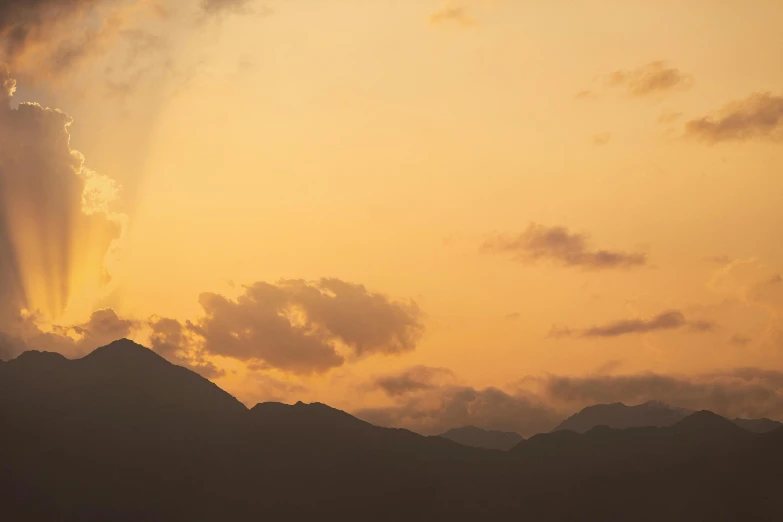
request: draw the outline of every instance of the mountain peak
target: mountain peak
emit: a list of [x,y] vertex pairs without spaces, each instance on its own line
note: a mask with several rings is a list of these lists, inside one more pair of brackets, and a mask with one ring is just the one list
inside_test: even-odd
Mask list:
[[156,361],[165,362],[165,360],[152,350],[126,338],[115,341],[107,345],[98,348],[83,358],[85,360],[113,361],[125,363],[134,361],[141,362]]
[[628,406],[619,402],[608,404],[600,404],[589,406],[562,422],[554,431],[569,430],[579,433],[585,433],[595,426],[604,425],[610,428],[617,429],[652,426],[661,427],[670,426],[681,420],[691,412],[673,407],[658,401],[649,401],[638,405]]
[[729,420],[719,415],[707,410],[700,410],[686,417],[674,425],[674,429],[686,433],[709,433],[714,435],[721,434],[740,434],[747,433],[747,431],[733,423]]
[[41,351],[35,350],[29,350],[22,353],[14,360],[19,362],[36,361],[63,361],[67,360],[64,356],[56,352]]

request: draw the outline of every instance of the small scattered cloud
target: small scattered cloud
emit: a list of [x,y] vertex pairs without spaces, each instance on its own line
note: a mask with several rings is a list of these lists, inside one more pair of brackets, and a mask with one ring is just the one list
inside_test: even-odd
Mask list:
[[517,312],[507,314],[504,318],[505,320],[510,322],[514,322],[518,321],[521,317],[521,314]]
[[608,132],[603,132],[595,134],[591,137],[592,143],[597,146],[602,146],[608,144],[612,138],[612,134]]
[[740,347],[744,347],[752,342],[752,338],[739,334],[735,334],[728,340],[729,344]]
[[669,66],[665,61],[655,61],[631,70],[618,70],[608,75],[606,80],[609,86],[623,89],[632,97],[645,97],[662,94],[668,92],[689,89],[694,82],[690,75],[677,68]]
[[717,255],[719,256],[714,256],[706,258],[705,260],[711,263],[722,265],[726,265],[732,262],[734,259],[726,255]]
[[446,0],[437,10],[430,14],[429,19],[430,24],[439,26],[446,25],[455,25],[461,27],[469,27],[477,24],[476,20],[469,14],[468,9],[464,6],[449,0]]
[[611,250],[596,250],[590,248],[587,235],[570,232],[567,228],[558,226],[550,227],[532,223],[526,231],[516,235],[496,235],[488,239],[481,245],[480,250],[487,254],[509,255],[516,261],[522,263],[532,263],[543,259],[553,261],[563,266],[590,269],[617,269],[644,266],[647,262],[646,254]]
[[574,94],[574,98],[578,100],[584,100],[593,99],[599,96],[591,89],[584,89]]
[[267,16],[273,13],[273,9],[266,4],[260,3],[256,0],[201,0],[200,5],[202,11],[205,15],[212,16],[221,16],[227,14],[252,15]]
[[[631,334],[638,334],[659,331],[680,329],[686,327],[691,331],[698,332],[712,331],[715,327],[714,323],[700,320],[688,321],[682,312],[675,310],[670,310],[661,313],[649,319],[639,319],[621,320],[599,326],[594,326],[577,332],[579,337],[616,337]],[[566,329],[569,335],[573,334],[571,330]]]
[[777,95],[768,92],[754,94],[742,100],[731,102],[713,116],[706,116],[688,121],[685,126],[685,136],[693,138],[711,144],[734,141],[739,142],[755,140],[762,141],[779,141],[783,136],[783,95]]
[[553,325],[547,335],[547,338],[559,339],[560,338],[571,337],[575,333],[571,329],[565,326],[559,325]]
[[683,112],[670,111],[666,111],[661,114],[658,119],[658,123],[663,124],[671,124],[676,122],[680,120],[683,116]]

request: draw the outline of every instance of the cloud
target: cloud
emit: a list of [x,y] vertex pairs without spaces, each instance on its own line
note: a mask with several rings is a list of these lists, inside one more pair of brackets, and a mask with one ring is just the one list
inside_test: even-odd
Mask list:
[[615,337],[632,334],[648,333],[657,331],[681,329],[686,326],[690,331],[699,332],[707,332],[715,329],[714,323],[699,320],[695,321],[688,321],[682,312],[675,310],[670,310],[661,313],[649,319],[634,319],[617,321],[600,326],[595,326],[582,330],[572,330],[566,327],[559,327],[553,326],[549,333],[549,337],[557,338],[562,337],[570,337],[576,334],[580,337],[586,338],[593,337]]
[[605,145],[609,143],[612,137],[612,134],[608,132],[602,132],[593,135],[591,139],[593,144],[599,146]]
[[692,77],[679,69],[668,66],[664,61],[655,61],[632,70],[619,70],[612,73],[607,77],[607,82],[611,87],[623,87],[629,95],[636,97],[644,97],[676,90],[689,89],[693,83]]
[[249,407],[262,402],[283,402],[290,403],[300,400],[311,402],[314,400],[308,396],[309,391],[308,388],[297,383],[278,379],[268,374],[259,372],[251,372],[244,381],[242,388],[244,398],[243,402]]
[[0,0],[0,62],[7,62],[14,69],[51,77],[69,69],[93,53],[102,52],[123,26],[129,9],[139,2],[124,2],[117,0]]
[[117,253],[127,217],[110,210],[121,189],[114,181],[85,168],[83,155],[70,148],[68,128],[73,120],[60,110],[46,108],[34,103],[23,103],[12,109],[11,100],[15,84],[5,68],[0,68],[0,83],[4,86],[0,103],[0,293],[3,297],[0,307],[0,329],[5,318],[15,319],[20,309],[43,313],[49,320],[57,320],[68,310],[75,312],[80,307],[87,307],[105,295],[111,276],[109,272],[111,258]]
[[129,337],[132,332],[140,326],[139,322],[119,317],[113,309],[102,309],[93,312],[86,322],[67,326],[56,325],[42,326],[44,322],[39,314],[20,314],[12,320],[6,320],[4,328],[0,335],[0,351],[4,351],[7,358],[15,357],[24,351],[34,350],[60,353],[69,358],[81,358],[96,348],[106,345],[118,339]]
[[389,396],[396,397],[426,390],[430,390],[438,387],[438,382],[444,379],[453,377],[453,373],[449,370],[444,368],[421,366],[414,366],[396,374],[382,376],[377,378],[370,387],[380,389]]
[[670,124],[675,122],[681,119],[684,113],[680,112],[670,111],[666,111],[660,115],[657,121],[662,124]]
[[279,285],[289,293],[291,303],[302,308],[313,325],[352,348],[356,355],[361,356],[376,353],[394,354],[412,351],[424,329],[420,322],[421,312],[414,302],[406,303],[394,302],[380,294],[368,292],[363,285],[349,283],[333,278],[324,278],[314,285],[301,280],[282,281]]
[[517,312],[513,312],[506,315],[504,318],[506,321],[513,322],[517,321],[521,318],[521,314]]
[[553,338],[555,339],[567,337],[571,337],[575,332],[567,326],[553,325],[550,329],[549,333],[547,334],[547,338]]
[[419,433],[430,435],[440,434],[450,429],[471,425],[480,427],[485,429],[516,432],[526,437],[536,433],[550,431],[561,419],[560,415],[534,397],[510,394],[497,388],[476,389],[471,387],[446,386],[427,390],[423,393],[404,397],[396,405],[379,408],[368,408],[353,412],[356,416],[374,424],[382,426],[406,428]]
[[[0,0],[0,63],[6,62],[16,74],[50,80],[75,70],[77,66],[97,56],[101,56],[112,50],[119,39],[124,36],[129,42],[129,61],[143,52],[156,52],[160,46],[152,44],[155,38],[141,29],[157,19],[173,23],[172,8],[178,9],[184,6],[172,0]],[[189,0],[186,5],[208,17],[213,17],[228,13],[247,13],[252,0]]]
[[148,324],[152,330],[150,337],[150,348],[169,361],[192,370],[208,379],[214,379],[222,376],[226,373],[212,362],[207,360],[189,331],[178,321],[173,319],[154,316],[150,319]]
[[457,25],[462,27],[466,27],[476,25],[476,20],[469,14],[467,9],[463,6],[447,0],[441,4],[437,10],[430,14],[429,20],[432,25]]
[[713,116],[707,116],[689,121],[685,124],[685,135],[710,144],[732,141],[740,141],[760,140],[777,141],[783,137],[783,95],[779,96],[768,92],[753,94],[747,98],[730,103]]
[[645,265],[647,261],[646,254],[606,250],[593,250],[589,248],[587,235],[572,233],[565,227],[548,227],[533,223],[526,231],[515,236],[503,236],[497,235],[486,240],[481,247],[482,252],[493,254],[510,254],[515,261],[523,263],[531,263],[543,259],[548,259],[569,267],[580,267],[588,269],[628,268]]
[[573,98],[580,100],[585,100],[594,98],[597,96],[595,92],[593,90],[589,89],[583,89],[575,94]]
[[[783,419],[783,372],[749,368],[739,368],[727,371],[692,375],[676,375],[649,373],[621,375],[607,375],[601,372],[616,370],[618,361],[611,361],[596,374],[581,377],[552,375],[541,377],[526,377],[520,381],[518,391],[507,391],[492,387],[483,389],[454,385],[452,379],[435,384],[424,378],[428,385],[389,395],[393,402],[391,406],[361,409],[353,413],[359,417],[377,425],[406,428],[424,434],[439,434],[451,428],[472,425],[487,429],[516,432],[526,437],[553,429],[563,419],[589,405],[621,402],[632,405],[654,400],[693,410],[707,409],[728,417]],[[410,373],[410,369],[384,377],[392,380]]]
[[260,368],[275,369],[301,375],[324,372],[344,364],[347,357],[359,358],[375,354],[398,354],[413,350],[423,330],[415,303],[403,303],[392,301],[380,294],[368,292],[365,287],[335,279],[321,279],[320,281],[284,280],[274,284],[260,282],[244,287],[244,291],[236,300],[214,293],[204,293],[198,298],[205,314],[195,320],[181,324],[173,319],[155,318],[150,326],[161,331],[153,349],[162,354],[191,354],[183,357],[201,364],[207,355],[224,356],[248,362]]
[[200,5],[203,12],[209,15],[217,15],[229,12],[243,14],[249,12],[249,6],[253,0],[201,0]]
[[734,346],[742,347],[746,346],[752,342],[752,339],[746,336],[739,334],[734,334],[729,340],[729,344],[736,345]]
[[658,400],[672,405],[695,410],[708,409],[726,417],[758,418],[763,417],[778,419],[783,418],[783,373],[755,368],[740,368],[735,370],[690,376],[681,376],[649,373],[636,375],[576,377],[552,376],[543,381],[543,396],[554,405],[578,408],[591,404],[621,402],[628,404],[636,404],[652,400]]
[[271,367],[298,374],[321,373],[344,364],[344,359],[321,331],[311,327],[307,320],[298,316],[295,310],[290,309],[286,293],[282,288],[265,283],[256,283],[235,301],[214,293],[203,293],[198,300],[206,314],[194,323],[187,324],[191,330],[203,339],[203,348],[206,353],[234,358],[245,361],[262,361]]

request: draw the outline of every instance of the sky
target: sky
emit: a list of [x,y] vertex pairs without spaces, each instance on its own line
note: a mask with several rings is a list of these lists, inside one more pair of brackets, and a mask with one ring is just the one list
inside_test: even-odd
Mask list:
[[778,30],[783,4],[775,0],[518,0],[33,0],[0,0],[0,359],[31,349],[57,351],[75,359],[119,337],[130,337],[170,360],[200,373],[244,401],[324,402],[375,423],[433,433],[468,424],[531,435],[592,403],[659,401],[729,416],[783,418],[783,175],[783,34]]

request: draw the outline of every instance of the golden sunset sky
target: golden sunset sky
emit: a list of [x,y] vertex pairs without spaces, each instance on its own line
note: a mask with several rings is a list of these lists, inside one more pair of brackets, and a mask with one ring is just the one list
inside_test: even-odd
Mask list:
[[[783,417],[783,203],[783,3],[778,0],[456,0],[448,2],[421,0],[79,0],[0,1],[0,94],[13,92],[0,117],[0,252],[0,290],[10,297],[0,310],[0,347],[9,358],[24,349],[52,349],[76,358],[114,337],[129,336],[178,364],[192,367],[249,405],[266,400],[324,402],[376,422],[430,433],[465,424],[530,434],[589,403],[655,400],[737,416]],[[65,142],[65,116],[42,107],[58,108],[72,119]]]

